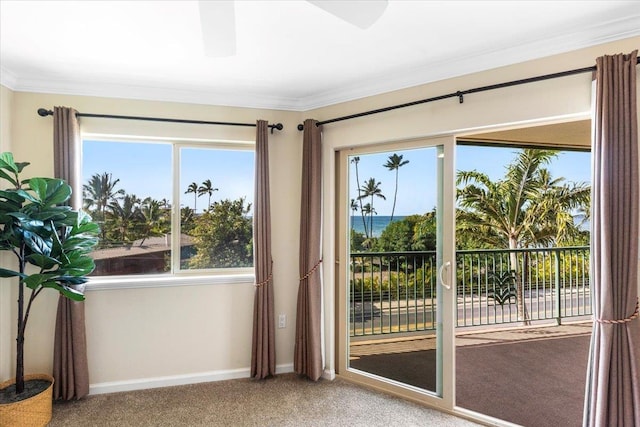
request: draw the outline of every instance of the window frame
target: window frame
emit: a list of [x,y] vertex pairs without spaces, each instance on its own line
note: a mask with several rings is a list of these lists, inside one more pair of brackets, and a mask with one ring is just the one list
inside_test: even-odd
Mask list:
[[180,173],[181,149],[185,148],[206,149],[223,149],[239,151],[251,151],[255,153],[255,141],[239,140],[220,140],[193,138],[181,138],[119,135],[91,133],[82,133],[81,138],[79,174],[80,180],[77,187],[82,189],[84,177],[82,173],[84,162],[84,142],[88,140],[115,143],[133,143],[166,144],[171,145],[171,164],[172,184],[171,195],[172,199],[171,208],[171,271],[163,273],[157,273],[122,275],[89,276],[86,285],[86,291],[184,286],[195,286],[225,284],[255,284],[255,266],[248,267],[199,269],[185,270],[180,269],[180,250],[176,250],[180,244],[181,227],[180,204],[181,191],[180,186]]

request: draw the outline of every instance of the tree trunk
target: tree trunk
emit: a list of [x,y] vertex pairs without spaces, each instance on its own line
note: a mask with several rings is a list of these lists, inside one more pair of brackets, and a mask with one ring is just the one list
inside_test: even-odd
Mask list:
[[[16,348],[16,393],[19,394],[24,391],[24,342],[25,338],[24,333],[24,284],[20,278],[19,282],[18,309]],[[24,273],[25,268],[24,255],[24,244],[20,247],[19,260],[19,269],[20,273]]]
[[[510,263],[511,269],[515,272],[516,280],[517,315],[517,320],[526,326],[530,326],[530,321],[524,300],[524,274],[520,271],[517,258],[517,252],[510,252]],[[509,249],[513,250],[517,248],[517,241],[513,238],[509,238]]]
[[361,196],[359,176],[359,172],[358,167],[359,157],[355,157],[353,161],[355,165],[355,169],[356,179],[358,194],[357,200],[358,200],[360,210],[365,234],[365,238],[369,238],[365,216],[364,212],[362,210],[362,200],[360,196]]
[[390,225],[393,221],[393,219],[395,211],[397,197],[398,183],[398,169],[396,169],[395,183],[394,198],[392,209],[391,217],[389,223]]

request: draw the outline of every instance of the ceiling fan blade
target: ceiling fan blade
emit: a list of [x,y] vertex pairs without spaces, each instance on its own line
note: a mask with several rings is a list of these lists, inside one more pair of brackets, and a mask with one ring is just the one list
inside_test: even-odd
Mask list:
[[348,0],[338,1],[316,0],[306,0],[310,3],[341,19],[362,29],[368,28],[380,18],[388,5],[388,0]]
[[215,1],[200,0],[199,5],[200,17],[204,48],[205,55],[212,57],[225,57],[234,55],[236,51],[236,40],[235,17],[234,1],[221,0]]

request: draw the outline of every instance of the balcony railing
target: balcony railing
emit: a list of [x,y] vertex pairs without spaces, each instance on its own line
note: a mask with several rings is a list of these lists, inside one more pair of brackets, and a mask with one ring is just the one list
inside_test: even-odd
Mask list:
[[[567,247],[506,250],[465,250],[456,252],[457,327],[464,327],[544,320],[554,320],[559,324],[566,318],[591,315],[591,304],[589,286],[589,247]],[[350,335],[357,336],[434,330],[436,321],[437,275],[436,255],[434,251],[421,252],[387,252],[353,253],[350,258]],[[524,311],[518,316],[518,295],[522,295]],[[514,281],[505,279],[509,271],[515,271]]]

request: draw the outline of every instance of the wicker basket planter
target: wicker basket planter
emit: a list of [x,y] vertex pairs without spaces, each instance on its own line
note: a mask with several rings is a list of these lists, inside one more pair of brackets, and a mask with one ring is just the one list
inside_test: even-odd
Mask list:
[[[31,375],[25,375],[25,382],[31,380],[45,380],[50,382],[49,387],[42,392],[36,395],[24,400],[12,403],[0,404],[0,426],[42,427],[47,425],[52,417],[52,396],[54,379],[50,375],[42,374],[35,374]],[[15,383],[15,379],[11,379],[0,384],[0,390],[1,390]]]

